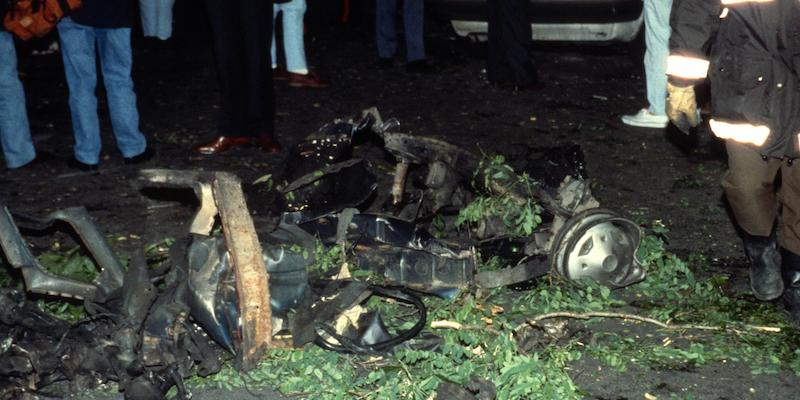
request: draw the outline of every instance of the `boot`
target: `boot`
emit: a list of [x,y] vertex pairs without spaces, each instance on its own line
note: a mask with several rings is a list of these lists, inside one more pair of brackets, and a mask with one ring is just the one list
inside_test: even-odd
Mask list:
[[755,236],[743,233],[744,248],[750,264],[750,282],[752,291],[755,297],[762,301],[773,300],[781,296],[784,287],[780,272],[781,268],[781,256],[777,246],[775,235],[767,237],[763,236]]
[[783,299],[785,308],[789,321],[796,327],[800,328],[800,255],[795,254],[785,249],[782,249],[782,274],[785,285],[785,289],[783,293]]

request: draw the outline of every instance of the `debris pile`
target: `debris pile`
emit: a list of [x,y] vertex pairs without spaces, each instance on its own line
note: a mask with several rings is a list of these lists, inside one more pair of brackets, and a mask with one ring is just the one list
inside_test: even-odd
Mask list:
[[[132,255],[126,269],[84,208],[61,210],[42,218],[14,215],[4,206],[0,211],[0,245],[10,266],[21,271],[27,292],[82,300],[87,317],[71,325],[40,310],[26,293],[7,288],[0,291],[0,399],[44,392],[53,382],[66,381],[77,391],[108,381],[117,382],[127,399],[161,398],[174,386],[180,398],[189,398],[183,378],[216,373],[229,358],[244,371],[253,367],[270,346],[300,346],[312,342],[331,351],[384,356],[398,346],[436,347],[436,337],[423,334],[427,313],[422,296],[434,295],[446,298],[473,287],[485,289],[522,283],[552,272],[576,282],[588,277],[615,289],[643,280],[645,274],[635,257],[640,237],[638,226],[604,208],[592,197],[579,147],[574,145],[531,152],[521,161],[520,175],[500,157],[482,157],[439,139],[402,133],[397,119],[383,120],[376,109],[365,110],[357,118],[329,123],[292,149],[285,175],[292,180],[277,188],[285,201],[275,229],[265,232],[252,224],[238,177],[222,172],[143,170],[138,184],[142,187],[193,190],[200,204],[183,237],[177,238],[166,261],[149,266],[142,251]],[[45,232],[64,222],[70,226],[99,268],[94,282],[84,282],[52,274],[39,264],[19,230]],[[377,298],[407,306],[411,320],[395,327],[364,303]],[[493,271],[480,271],[481,257],[499,255],[510,267]],[[315,268],[328,250],[340,248],[334,267],[323,271]],[[357,157],[363,148],[375,149],[364,157]]]

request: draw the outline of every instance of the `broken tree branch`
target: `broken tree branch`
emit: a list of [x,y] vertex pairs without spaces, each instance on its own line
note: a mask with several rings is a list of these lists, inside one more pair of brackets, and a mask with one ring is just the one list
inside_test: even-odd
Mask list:
[[538,322],[546,319],[559,318],[587,319],[592,318],[612,318],[630,320],[649,323],[665,329],[674,330],[697,330],[720,331],[729,332],[739,334],[745,333],[749,331],[753,331],[769,333],[777,333],[781,332],[781,328],[777,327],[762,326],[743,324],[744,330],[729,327],[686,324],[674,324],[668,323],[651,318],[633,314],[609,312],[588,312],[584,313],[562,312],[554,312],[536,316],[526,321],[515,328],[513,333],[517,333],[523,326],[536,326]]
[[223,230],[223,234],[234,268],[240,316],[242,323],[242,342],[240,352],[242,370],[248,370],[254,367],[271,344],[272,328],[268,275],[262,256],[262,249],[246,204],[239,179],[230,173],[216,172],[213,178],[212,187]]

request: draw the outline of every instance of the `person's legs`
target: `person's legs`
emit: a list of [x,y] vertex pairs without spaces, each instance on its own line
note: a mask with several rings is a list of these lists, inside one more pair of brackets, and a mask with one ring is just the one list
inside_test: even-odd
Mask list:
[[272,135],[274,131],[274,97],[271,70],[271,61],[270,54],[265,50],[271,41],[273,17],[271,4],[262,0],[242,0],[242,8],[238,10],[242,28],[243,54],[238,55],[239,59],[243,61],[242,69],[243,79],[240,84],[244,86],[242,92],[245,102],[242,117],[243,132],[248,135],[255,136],[266,134]]
[[796,254],[800,255],[800,164],[795,162],[791,165],[784,163],[781,169],[781,187],[780,191],[781,213],[781,246],[786,249]]
[[101,146],[99,121],[97,111],[97,101],[95,93],[97,80],[96,72],[95,33],[94,28],[81,25],[74,22],[69,18],[65,18],[58,25],[58,30],[61,41],[61,50],[69,92],[69,103],[75,140],[74,155],[76,160],[85,164],[96,165],[99,161]]
[[424,0],[404,0],[403,9],[404,30],[407,53],[407,62],[412,62],[426,59],[424,40]]
[[277,23],[277,18],[281,10],[282,3],[274,3],[273,6],[273,14],[272,35],[270,48],[271,62],[271,66],[273,70],[277,68],[277,48],[275,31],[275,27]]
[[753,294],[760,300],[773,300],[782,294],[784,286],[781,276],[781,258],[773,228],[777,213],[777,198],[774,181],[784,161],[772,158],[764,160],[757,150],[729,140],[726,143],[729,168],[723,179],[722,185],[737,223],[742,230],[743,245],[750,264],[750,281]]
[[215,54],[221,94],[221,109],[220,132],[223,136],[256,136],[263,132],[272,132],[274,115],[273,96],[271,81],[271,59],[267,49],[271,42],[272,22],[273,15],[271,3],[260,0],[206,0],[212,28]]
[[3,30],[0,34],[0,140],[7,168],[17,168],[28,163],[34,159],[36,155],[31,137],[25,104],[25,97],[24,90],[17,71],[17,59],[12,34]]
[[192,149],[196,152],[208,155],[217,154],[234,147],[255,143],[268,153],[278,153],[282,147],[273,139],[274,123],[274,106],[271,63],[271,57],[268,49],[271,43],[274,12],[271,2],[260,0],[205,0],[211,24],[213,41],[221,94],[221,104],[219,136],[209,142],[198,145]]
[[131,77],[132,59],[130,38],[131,28],[118,28],[116,29],[96,29],[97,45],[99,50],[100,60],[107,97],[111,121],[118,148],[123,156],[129,158],[143,153],[148,145],[146,139],[139,129],[139,116],[133,82]]
[[667,57],[669,53],[669,39],[671,30],[669,22],[672,0],[644,0],[644,20],[646,49],[644,59],[647,96],[649,104],[648,110],[652,115],[666,116],[666,98],[667,94],[666,87],[667,80],[666,71]]
[[486,9],[488,26],[487,39],[487,79],[493,83],[505,83],[509,81],[510,72],[506,60],[504,44],[505,43],[503,23],[500,10],[502,0],[488,0]]
[[162,40],[170,39],[172,32],[172,21],[174,0],[139,0],[139,6],[142,28],[142,32],[145,37],[156,37]]
[[772,234],[778,206],[774,182],[781,165],[781,160],[773,159],[763,160],[757,151],[743,144],[727,139],[726,146],[728,157],[728,170],[723,178],[722,186],[738,225],[747,233],[754,236],[768,237]]
[[528,0],[501,0],[504,4],[501,8],[503,16],[506,41],[505,48],[508,64],[512,74],[514,84],[521,87],[529,85],[538,80],[535,70],[530,60],[529,48],[532,38],[531,26],[528,16]]
[[303,33],[304,23],[304,17],[306,10],[306,0],[292,0],[289,2],[280,5],[283,13],[282,21],[283,25],[283,38],[284,50],[286,58],[286,67],[289,72],[301,74],[307,74],[308,70],[304,46],[304,37]]
[[800,327],[800,165],[790,165],[784,164],[781,169],[782,184],[780,196],[782,207],[781,219],[782,223],[781,237],[782,257],[782,273],[785,289],[783,293],[783,301],[790,320],[796,327]]
[[645,0],[643,14],[644,18],[645,42],[646,47],[644,59],[645,78],[648,106],[631,115],[625,115],[621,117],[622,122],[631,126],[654,128],[663,128],[667,126],[668,120],[666,113],[666,99],[667,93],[666,60],[669,52],[668,43],[671,30],[669,22],[672,0]]
[[376,17],[375,21],[376,29],[376,40],[379,58],[388,59],[394,57],[397,47],[397,41],[395,25],[396,11],[396,0],[376,0]]

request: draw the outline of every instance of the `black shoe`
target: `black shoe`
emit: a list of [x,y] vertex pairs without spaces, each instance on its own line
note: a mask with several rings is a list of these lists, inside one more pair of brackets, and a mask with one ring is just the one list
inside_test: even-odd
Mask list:
[[71,169],[85,172],[96,171],[98,170],[98,164],[87,164],[79,161],[73,158],[72,158],[67,162],[67,166]]
[[436,69],[429,63],[425,60],[415,60],[417,61],[408,62],[406,66],[406,72],[413,74],[432,74],[436,72]]
[[782,263],[782,273],[785,289],[783,293],[783,301],[788,320],[796,328],[800,329],[800,255],[795,254],[785,249],[781,249]]
[[388,58],[380,57],[378,63],[378,67],[383,70],[386,70],[390,69],[394,66],[394,62],[393,58]]
[[155,151],[151,147],[147,147],[143,152],[135,156],[129,157],[124,157],[124,163],[127,165],[141,164],[150,160],[155,156]]
[[784,290],[784,284],[781,275],[781,255],[778,249],[775,235],[769,236],[754,236],[743,232],[743,241],[746,254],[750,264],[750,281],[751,289],[755,297],[760,300],[765,301],[773,300],[781,296]]

